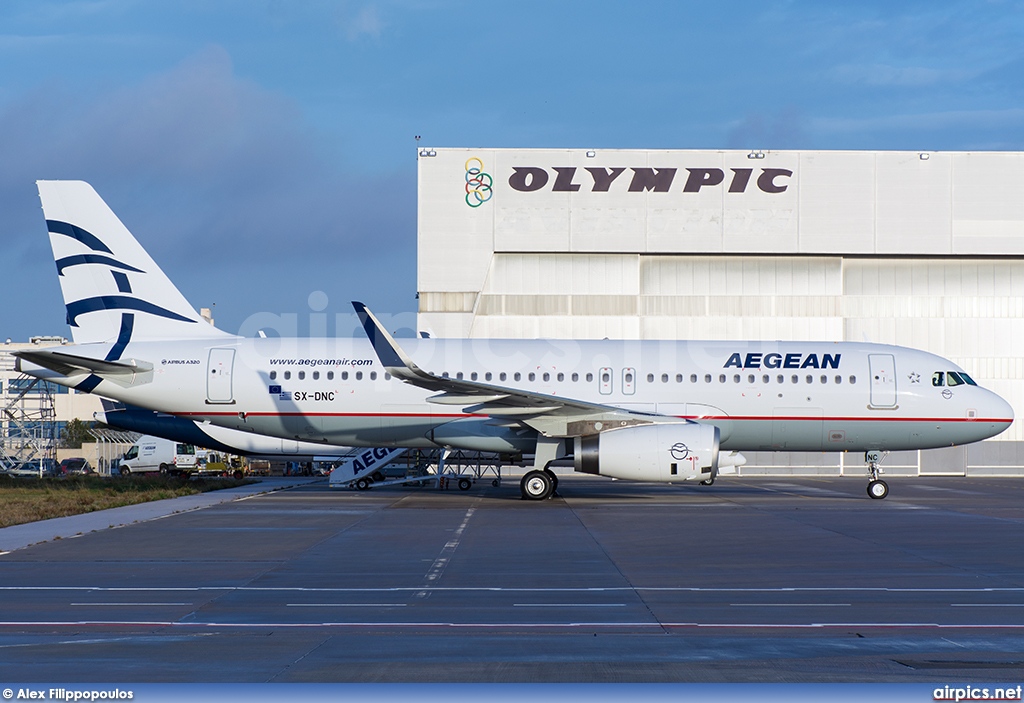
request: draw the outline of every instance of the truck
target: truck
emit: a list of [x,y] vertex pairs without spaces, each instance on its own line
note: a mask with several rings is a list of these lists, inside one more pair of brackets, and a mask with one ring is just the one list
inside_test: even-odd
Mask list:
[[157,472],[167,475],[189,475],[196,469],[196,450],[193,445],[151,436],[141,436],[127,451],[119,461],[117,469],[122,477],[135,473]]

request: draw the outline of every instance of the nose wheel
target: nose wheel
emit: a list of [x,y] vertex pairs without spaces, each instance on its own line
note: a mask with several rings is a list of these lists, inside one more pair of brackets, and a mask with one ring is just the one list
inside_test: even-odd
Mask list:
[[868,495],[873,499],[883,499],[888,495],[889,489],[887,483],[883,480],[878,479],[870,481],[867,488]]
[[870,451],[865,453],[865,459],[868,464],[868,468],[869,482],[867,488],[867,493],[870,498],[878,500],[883,499],[889,494],[889,488],[886,482],[879,478],[882,472],[880,465],[889,452],[875,451]]

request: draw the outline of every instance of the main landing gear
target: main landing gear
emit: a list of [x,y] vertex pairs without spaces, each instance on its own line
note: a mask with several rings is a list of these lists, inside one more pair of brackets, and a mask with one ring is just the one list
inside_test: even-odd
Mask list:
[[882,472],[880,465],[884,459],[888,452],[875,451],[866,452],[865,459],[868,464],[868,468],[869,482],[867,488],[867,492],[870,498],[875,499],[883,499],[889,494],[889,488],[886,482],[879,478]]
[[558,483],[558,477],[549,469],[546,468],[542,470],[533,470],[524,475],[520,484],[521,492],[523,499],[530,500],[545,500],[555,493]]
[[554,438],[541,435],[538,439],[534,460],[534,469],[526,473],[523,477],[520,484],[521,493],[523,500],[544,500],[552,496],[558,488],[558,478],[549,467],[552,462],[567,455],[567,446],[565,438]]

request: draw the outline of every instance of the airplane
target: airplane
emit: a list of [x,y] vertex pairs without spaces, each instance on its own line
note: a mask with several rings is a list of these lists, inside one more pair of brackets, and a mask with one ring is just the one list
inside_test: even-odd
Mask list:
[[903,347],[853,342],[447,339],[395,340],[363,303],[353,303],[367,338],[245,338],[217,329],[200,316],[90,185],[80,181],[37,181],[74,345],[15,352],[19,371],[87,392],[192,420],[250,433],[320,444],[366,447],[451,448],[534,455],[533,466],[519,482],[523,499],[546,500],[558,487],[551,463],[571,456],[575,472],[616,478],[671,483],[712,482],[733,451],[864,452],[868,471],[868,496],[880,500],[889,494],[879,466],[887,452],[939,448],[976,442],[999,434],[1012,424],[1013,410],[1003,398],[979,385],[958,365],[932,353]]

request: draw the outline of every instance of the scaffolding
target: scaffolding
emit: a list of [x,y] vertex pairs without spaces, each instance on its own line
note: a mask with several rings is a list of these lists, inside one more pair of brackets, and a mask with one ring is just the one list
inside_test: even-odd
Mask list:
[[[54,471],[56,467],[56,449],[60,438],[51,383],[23,374],[8,377],[6,392],[3,396],[3,411],[0,417],[0,471],[28,470],[37,470],[40,476]],[[14,372],[14,357],[0,354],[0,372]]]

